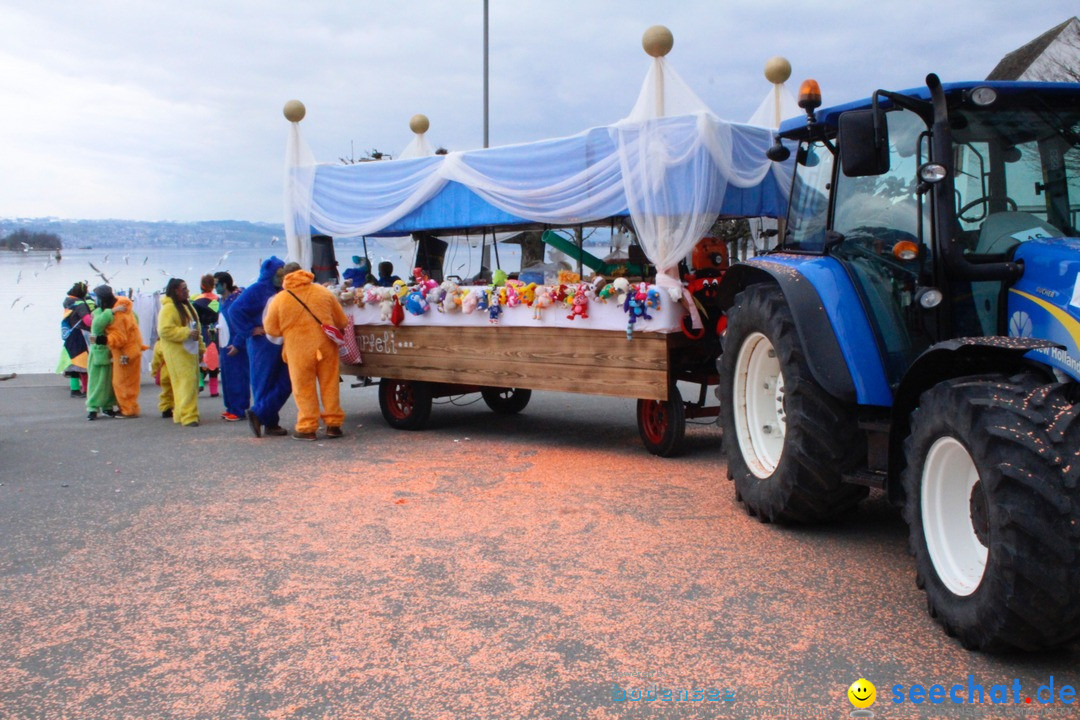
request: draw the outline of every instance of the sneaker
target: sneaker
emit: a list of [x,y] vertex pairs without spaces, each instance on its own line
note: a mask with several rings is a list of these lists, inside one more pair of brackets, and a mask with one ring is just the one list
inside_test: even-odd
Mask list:
[[87,416],[87,420],[89,421],[93,421],[97,419],[97,417],[98,413],[94,411],[90,411]]
[[251,430],[255,437],[260,438],[262,437],[262,427],[258,418],[251,409],[245,412]]
[[134,419],[140,416],[133,414],[126,414],[122,412],[117,412],[113,417],[116,419]]
[[192,422],[184,423],[184,427],[198,427],[200,422],[196,421],[190,421]]
[[70,390],[70,396],[74,398],[86,398],[86,393],[79,390]]
[[326,436],[331,439],[343,437],[343,432],[341,428],[337,426],[328,426],[326,429]]
[[264,429],[264,433],[269,436],[284,436],[288,434],[288,431],[280,426],[269,426]]
[[164,410],[161,412],[161,416],[163,419],[166,418],[172,418],[173,416],[173,411],[170,407],[170,409]]
[[212,398],[216,398],[220,396],[220,394],[218,393],[211,393],[210,396]]
[[234,414],[228,412],[224,412],[221,416],[223,421],[230,422],[236,422],[240,420],[240,417]]
[[298,431],[293,433],[292,438],[295,440],[309,441],[313,441],[317,440],[317,434],[314,432],[300,432]]
[[121,414],[117,410],[111,408],[103,410],[103,414],[111,418],[116,418]]

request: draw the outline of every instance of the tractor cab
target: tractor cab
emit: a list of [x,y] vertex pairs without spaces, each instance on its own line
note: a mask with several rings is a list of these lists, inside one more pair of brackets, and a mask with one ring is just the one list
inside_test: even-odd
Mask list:
[[948,338],[1008,335],[1006,291],[1023,273],[1023,263],[1013,261],[1018,245],[1036,239],[1076,237],[1080,202],[1080,93],[1075,84],[965,83],[942,85],[931,75],[927,87],[900,92],[877,91],[871,99],[826,109],[807,108],[808,119],[788,120],[781,128],[780,138],[798,140],[797,168],[783,250],[825,254],[840,260],[856,286],[876,335],[888,381],[895,387],[916,357],[934,344]]

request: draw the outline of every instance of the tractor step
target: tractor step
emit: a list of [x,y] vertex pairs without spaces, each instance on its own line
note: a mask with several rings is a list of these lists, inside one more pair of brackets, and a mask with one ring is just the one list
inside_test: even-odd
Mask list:
[[885,489],[887,474],[864,469],[848,473],[843,474],[842,479],[845,483],[865,486],[878,489]]

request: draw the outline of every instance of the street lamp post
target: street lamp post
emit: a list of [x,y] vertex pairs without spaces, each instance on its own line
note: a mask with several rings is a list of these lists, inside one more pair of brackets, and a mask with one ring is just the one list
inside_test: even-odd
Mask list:
[[483,5],[483,11],[484,15],[483,20],[483,147],[488,149],[489,145],[489,63],[488,26],[488,0],[484,0]]

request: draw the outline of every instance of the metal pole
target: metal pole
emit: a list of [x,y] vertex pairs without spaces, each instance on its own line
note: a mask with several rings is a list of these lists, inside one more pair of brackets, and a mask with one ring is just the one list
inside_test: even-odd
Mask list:
[[483,7],[484,16],[483,21],[483,147],[488,149],[489,145],[489,63],[488,0],[484,0]]

